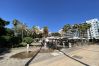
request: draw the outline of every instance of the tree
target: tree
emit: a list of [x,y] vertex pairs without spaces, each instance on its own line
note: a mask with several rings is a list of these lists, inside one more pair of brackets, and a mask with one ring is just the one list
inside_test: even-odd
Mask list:
[[89,30],[90,38],[92,38],[90,29],[91,25],[92,24],[87,24],[87,30]]
[[20,20],[15,19],[13,20],[14,30],[14,35],[17,36],[21,36],[22,40],[23,40],[24,35],[27,34],[27,26],[19,21]]
[[33,26],[32,29],[33,29],[33,33],[39,34],[40,32],[38,27],[37,26]]
[[70,24],[66,24],[65,26],[64,24],[63,31],[66,32],[71,28]]
[[12,44],[11,40],[13,37],[13,30],[11,30],[11,29],[4,27],[10,23],[10,22],[2,19],[1,17],[0,20],[0,47],[11,47],[11,43]]
[[65,24],[67,25],[64,25],[63,29],[63,33],[66,33],[64,34],[67,38],[68,37],[72,36],[70,34],[71,25],[69,24]]
[[79,29],[81,34],[82,34],[82,37],[86,37],[87,33],[87,30],[90,29],[91,25],[86,23],[83,23],[79,25]]
[[45,25],[43,28],[43,36],[46,37],[48,36],[48,31],[49,33],[48,29],[47,25],[46,27]]
[[61,34],[57,32],[53,32],[55,33],[51,33],[51,36],[61,36]]
[[[91,25],[86,23],[81,23],[83,24],[75,25],[74,26],[75,29],[76,27],[79,33],[79,37],[83,38],[87,38],[87,30],[90,29]],[[82,44],[83,43],[83,39],[80,40],[82,40],[81,43]]]
[[79,27],[79,25],[78,24],[74,24],[73,27],[74,29],[78,29]]
[[38,27],[37,26],[33,26],[32,29],[33,38],[37,38],[40,33],[40,31]]
[[8,36],[12,36],[13,38],[14,34],[14,31],[13,30],[9,28],[5,28],[6,34]]
[[19,21],[16,19],[13,20],[14,30],[14,35],[17,36],[18,36],[18,31],[19,33],[18,29],[17,24],[18,26]]
[[33,42],[33,38],[29,37],[25,37],[23,40],[23,42],[27,42],[25,43],[30,44]]
[[79,25],[78,24],[74,24],[72,27],[72,32],[77,34],[77,37],[79,33],[78,28],[79,30]]
[[1,18],[0,19],[0,36],[7,34],[6,33],[5,26],[9,24],[11,22],[7,21],[6,21]]

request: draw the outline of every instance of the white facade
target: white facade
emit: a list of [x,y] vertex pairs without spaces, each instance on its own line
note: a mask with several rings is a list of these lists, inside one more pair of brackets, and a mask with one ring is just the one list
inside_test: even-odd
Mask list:
[[86,22],[86,23],[91,24],[91,28],[87,31],[88,37],[88,39],[94,39],[92,38],[99,39],[99,20],[97,19],[92,19],[87,21]]
[[63,29],[61,29],[57,32],[61,34]]
[[68,38],[78,37],[78,35],[77,31],[74,33],[70,31],[72,30],[69,30],[66,32],[63,31],[63,29],[61,29],[57,32],[61,34],[61,36]]
[[64,29],[61,29],[57,32],[61,34],[62,37],[65,33],[63,30]]

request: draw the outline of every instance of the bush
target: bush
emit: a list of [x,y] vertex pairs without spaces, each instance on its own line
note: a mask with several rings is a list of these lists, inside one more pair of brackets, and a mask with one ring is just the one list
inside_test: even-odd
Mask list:
[[23,37],[23,42],[27,42],[25,43],[30,44],[33,42],[33,38],[29,37],[25,37],[24,39]]
[[10,45],[11,42],[11,38],[13,37],[9,36],[1,36],[0,39],[0,47],[10,47],[11,43]]
[[27,45],[27,43],[23,42],[22,41],[19,45],[19,47],[23,47]]
[[5,40],[6,42],[10,42],[12,37],[10,36],[2,36]]
[[12,37],[11,42],[13,47],[15,47],[19,46],[22,41],[20,37]]
[[19,37],[6,36],[1,36],[0,39],[0,47],[9,47],[7,48],[15,47],[19,46],[21,42],[21,38]]

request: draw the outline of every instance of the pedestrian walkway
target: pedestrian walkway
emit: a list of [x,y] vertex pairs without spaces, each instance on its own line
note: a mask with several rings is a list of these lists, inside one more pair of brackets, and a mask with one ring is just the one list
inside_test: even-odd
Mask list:
[[46,60],[36,63],[29,65],[32,66],[84,66],[84,65],[78,62],[67,57],[63,55],[62,56],[58,56],[51,59]]
[[[56,57],[54,57],[49,59],[48,59],[35,63],[30,64],[30,66],[99,66],[99,45],[87,45],[89,46],[77,47],[80,49],[77,50],[73,49],[76,50],[68,53],[67,50],[63,50],[63,52],[62,50],[63,54],[58,52],[52,53],[50,54]],[[71,48],[70,51],[72,50]]]

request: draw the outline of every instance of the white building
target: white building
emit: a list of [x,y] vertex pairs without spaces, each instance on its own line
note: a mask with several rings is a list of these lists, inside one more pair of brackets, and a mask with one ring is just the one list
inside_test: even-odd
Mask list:
[[94,39],[92,38],[99,39],[99,20],[97,19],[92,19],[87,21],[86,22],[86,23],[91,24],[91,28],[87,31],[88,37],[88,39]]
[[[58,33],[60,33],[62,37],[62,36],[67,38],[73,38],[73,37],[76,37],[76,34],[73,33],[73,32],[71,32],[71,30],[68,30],[67,32],[64,32],[63,29],[60,29],[58,32]],[[77,33],[75,32],[75,33]]]
[[63,29],[61,29],[57,32],[61,34],[61,36],[64,36],[65,32],[64,33]]

